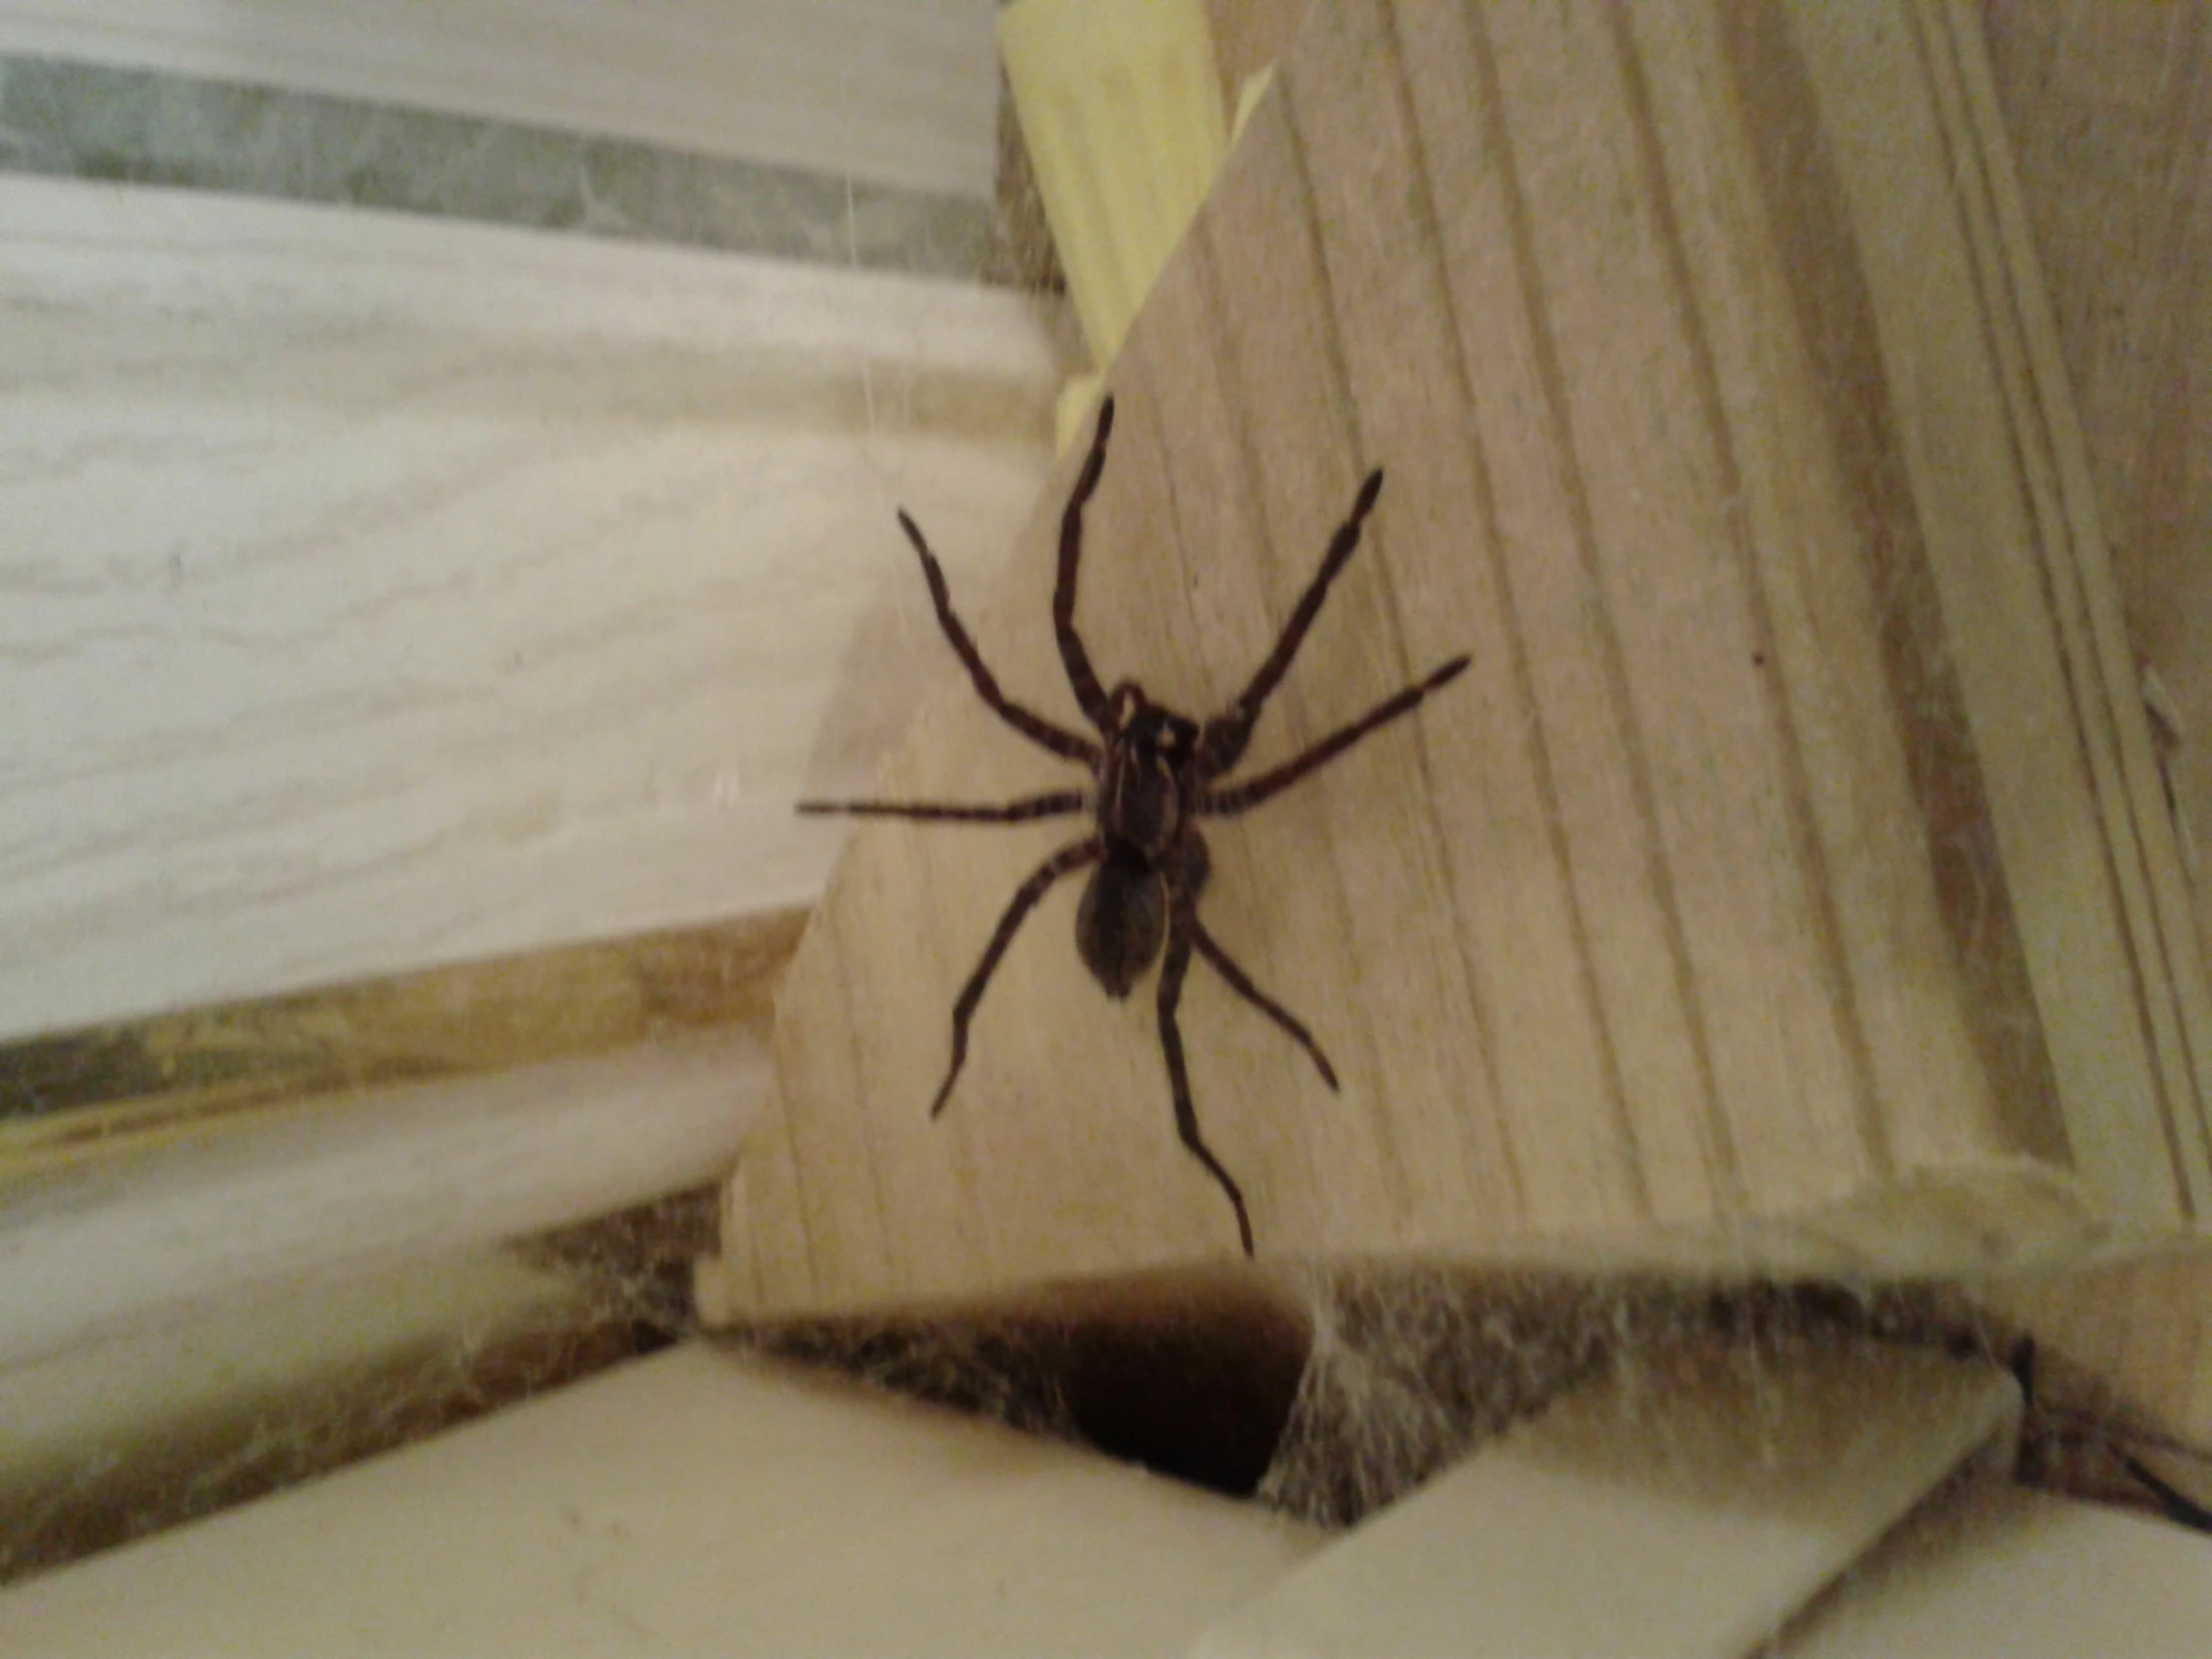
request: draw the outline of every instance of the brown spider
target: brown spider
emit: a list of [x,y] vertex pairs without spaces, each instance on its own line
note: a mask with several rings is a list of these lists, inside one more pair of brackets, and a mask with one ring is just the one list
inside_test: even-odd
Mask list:
[[1461,674],[1469,660],[1461,655],[1283,765],[1239,784],[1219,787],[1243,756],[1265,703],[1285,674],[1335,579],[1353,553],[1383,481],[1380,467],[1369,475],[1278,641],[1244,692],[1224,712],[1201,724],[1153,702],[1134,680],[1103,690],[1074,624],[1083,509],[1099,482],[1115,408],[1111,396],[1102,399],[1090,450],[1063,512],[1053,608],[1054,636],[1077,703],[1100,741],[1065,730],[1004,695],[953,610],[943,572],[911,517],[900,510],[899,523],[920,558],[939,624],[985,704],[1016,731],[1041,747],[1091,769],[1096,789],[1055,791],[992,806],[870,800],[800,803],[799,812],[1002,825],[1091,812],[1094,832],[1054,852],[1017,887],[953,1008],[950,1066],[929,1111],[939,1115],[965,1059],[970,1021],[994,971],[1027,914],[1060,878],[1095,863],[1077,911],[1076,943],[1084,963],[1110,995],[1124,999],[1154,958],[1162,958],[1156,995],[1161,1036],[1181,1142],[1224,1190],[1233,1207],[1245,1254],[1253,1254],[1253,1234],[1241,1190],[1202,1139],[1191,1095],[1176,1010],[1194,949],[1237,992],[1303,1046],[1332,1090],[1339,1086],[1334,1069],[1304,1024],[1256,985],[1204,927],[1196,908],[1211,865],[1196,820],[1242,814],[1279,794]]

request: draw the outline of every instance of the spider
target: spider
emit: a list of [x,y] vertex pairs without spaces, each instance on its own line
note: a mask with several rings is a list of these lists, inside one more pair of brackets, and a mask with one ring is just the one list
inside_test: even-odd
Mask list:
[[982,701],[1005,723],[1038,746],[1090,769],[1093,787],[1055,791],[994,805],[877,800],[807,801],[799,812],[993,825],[1090,814],[1092,832],[1052,853],[1017,886],[953,1007],[950,1064],[929,1111],[940,1115],[966,1058],[970,1023],[994,971],[1029,912],[1060,879],[1091,867],[1076,913],[1076,945],[1082,961],[1108,994],[1123,1000],[1156,959],[1159,1027],[1180,1141],[1229,1198],[1245,1255],[1253,1255],[1253,1231],[1241,1188],[1205,1143],[1193,1104],[1177,1011],[1193,952],[1303,1048],[1331,1090],[1339,1088],[1336,1071],[1305,1024],[1257,985],[1203,925],[1197,907],[1211,864],[1198,820],[1238,816],[1272,799],[1462,674],[1470,659],[1460,655],[1281,766],[1239,783],[1223,782],[1241,761],[1267,700],[1284,676],[1336,578],[1353,554],[1383,482],[1381,468],[1371,472],[1280,637],[1245,690],[1221,713],[1201,723],[1154,702],[1133,679],[1104,690],[1074,623],[1083,511],[1101,478],[1115,403],[1102,399],[1090,448],[1062,514],[1053,609],[1054,637],[1077,704],[1098,735],[1096,740],[1048,721],[1004,694],[953,609],[945,576],[916,523],[901,509],[897,520],[920,560],[939,624]]

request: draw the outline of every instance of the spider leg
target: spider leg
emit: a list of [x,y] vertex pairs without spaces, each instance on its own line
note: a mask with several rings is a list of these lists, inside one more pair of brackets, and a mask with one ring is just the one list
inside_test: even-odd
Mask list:
[[1234,990],[1271,1019],[1306,1050],[1324,1080],[1333,1091],[1339,1088],[1338,1078],[1327,1056],[1304,1024],[1285,1007],[1260,989],[1214,938],[1194,913],[1188,923],[1192,939],[1198,952]]
[[1422,681],[1397,693],[1363,717],[1322,740],[1291,761],[1249,781],[1224,789],[1210,789],[1200,796],[1194,810],[1200,816],[1225,817],[1239,815],[1275,796],[1348,750],[1372,732],[1411,711],[1431,694],[1464,672],[1470,660],[1464,656],[1451,660]]
[[1287,672],[1306,635],[1322,607],[1331,586],[1358,547],[1365,520],[1377,501],[1384,475],[1380,467],[1370,473],[1358,493],[1353,508],[1332,539],[1320,567],[1270,653],[1242,694],[1221,714],[1205,723],[1198,750],[1208,776],[1219,777],[1232,769],[1243,754],[1268,698]]
[[956,804],[876,800],[801,801],[796,810],[804,816],[830,816],[883,817],[925,821],[1005,825],[1089,811],[1090,801],[1087,792],[1072,790],[1037,795],[1002,804]]
[[1241,1189],[1203,1141],[1192,1099],[1183,1046],[1176,1015],[1193,945],[1191,927],[1196,918],[1180,903],[1171,914],[1169,935],[1158,980],[1158,1006],[1161,1040],[1169,1075],[1177,1127],[1184,1146],[1220,1185],[1233,1207],[1244,1252],[1249,1257],[1254,1254],[1253,1234]]
[[1049,751],[1095,768],[1099,758],[1098,748],[1090,740],[1057,726],[1005,695],[954,611],[944,573],[914,520],[901,508],[897,514],[898,522],[919,556],[939,626],[967,671],[979,698],[1010,727]]
[[1075,699],[1086,717],[1103,732],[1106,724],[1107,698],[1093,669],[1074,622],[1083,512],[1099,481],[1114,417],[1114,399],[1110,394],[1102,398],[1095,423],[1092,444],[1063,511],[1059,542],[1057,575],[1052,607],[1054,635]]
[[1105,850],[1103,837],[1095,835],[1060,848],[1035,869],[1014,892],[982,954],[955,1003],[952,1018],[952,1051],[948,1071],[929,1109],[932,1119],[941,1113],[966,1057],[969,1023],[995,969],[1027,915],[1055,882],[1071,872],[1097,860]]

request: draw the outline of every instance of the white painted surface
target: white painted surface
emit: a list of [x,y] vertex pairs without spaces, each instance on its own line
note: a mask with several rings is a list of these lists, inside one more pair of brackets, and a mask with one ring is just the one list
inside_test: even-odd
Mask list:
[[2144,1515],[1990,1483],[1977,1483],[1901,1530],[1856,1571],[1839,1593],[1777,1648],[1774,1659],[1950,1659],[1986,1655],[2010,1659],[2082,1659],[2103,1654],[2141,1659],[2197,1659],[2212,1646],[2212,1549],[2202,1535]]
[[342,1106],[324,1103],[292,1120],[115,1160],[0,1200],[0,1368],[30,1364],[121,1333],[143,1332],[257,1288],[289,1289],[566,1225],[714,1180],[728,1171],[771,1076],[765,1042],[734,1033],[662,1042],[607,1056],[557,1062],[461,1080],[369,1091]]
[[1317,1547],[1321,1535],[1258,1510],[1047,1441],[695,1345],[629,1367],[314,1484],[0,1592],[0,1623],[11,1659],[118,1654],[527,1656],[602,1655],[1159,1655],[1175,1652],[1205,1623],[1272,1582]]
[[1357,1529],[1207,1633],[1192,1651],[1204,1659],[1376,1654],[1532,1659],[1743,1659],[1976,1449],[2017,1424],[2018,1388],[2003,1371],[1917,1352],[1824,1344],[1782,1350],[1665,1357],[1583,1387]]
[[0,7],[0,50],[265,85],[577,131],[987,200],[995,186],[998,85],[994,0],[6,0]]
[[958,284],[327,209],[21,179],[0,181],[0,1037],[812,900],[844,827],[792,817],[801,789],[857,790],[931,677],[956,672],[892,513],[903,502],[931,533],[960,595],[977,595],[1038,500],[1059,377],[1046,314],[1018,295]]
[[189,1319],[129,1332],[29,1364],[0,1366],[0,1512],[32,1483],[62,1480],[91,1462],[104,1478],[113,1460],[220,1420],[251,1422],[273,1400],[341,1396],[349,1382],[405,1357],[440,1352],[470,1353],[512,1334],[573,1328],[591,1314],[597,1287],[526,1262],[497,1245],[475,1247],[341,1281],[254,1289],[197,1307]]

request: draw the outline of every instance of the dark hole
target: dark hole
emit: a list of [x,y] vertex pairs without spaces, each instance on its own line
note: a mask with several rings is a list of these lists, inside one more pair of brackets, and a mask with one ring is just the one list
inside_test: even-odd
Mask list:
[[1306,1365],[1311,1335],[1304,1308],[1257,1277],[1240,1272],[1163,1273],[1118,1281],[1042,1288],[998,1307],[946,1312],[930,1321],[908,1315],[794,1321],[744,1332],[741,1340],[780,1357],[835,1368],[881,1386],[1048,1434],[1080,1440],[1111,1456],[1234,1496],[1251,1495],[1275,1454]]
[[1310,1338],[1304,1322],[1285,1308],[1256,1299],[1210,1308],[1209,1317],[1156,1324],[1103,1322],[1068,1330],[1062,1382],[1071,1415],[1082,1436],[1107,1453],[1233,1496],[1252,1494],[1275,1453],[1306,1364]]

